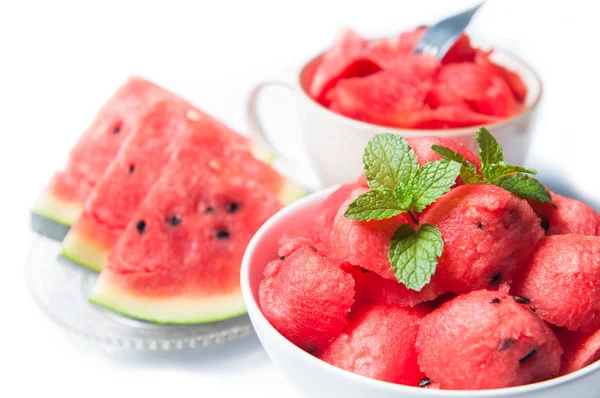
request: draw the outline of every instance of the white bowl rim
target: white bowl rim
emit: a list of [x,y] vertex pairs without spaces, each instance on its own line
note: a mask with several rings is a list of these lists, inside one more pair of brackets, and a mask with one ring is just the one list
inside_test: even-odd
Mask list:
[[[377,133],[394,133],[404,137],[417,137],[431,135],[440,135],[444,137],[450,137],[463,135],[471,133],[481,125],[477,124],[471,126],[443,129],[418,129],[400,128],[388,126],[384,126],[357,120],[334,112],[315,101],[307,92],[301,82],[305,69],[325,53],[323,51],[303,64],[299,72],[296,77],[295,82],[303,100],[308,102],[315,111],[320,112],[329,117],[335,119],[337,123],[348,126],[350,128],[367,128]],[[531,103],[523,108],[519,113],[493,123],[483,124],[487,129],[495,129],[520,119],[534,111],[540,102],[543,91],[543,85],[538,73],[527,63],[523,59],[504,49],[494,46],[493,52],[509,59],[520,66],[521,69],[533,76],[537,90],[537,95],[532,99]],[[528,84],[527,88],[529,93],[533,86]],[[484,48],[489,47],[484,44],[477,48]]]
[[303,356],[317,366],[321,366],[326,370],[336,372],[342,377],[354,379],[358,383],[369,385],[376,389],[384,389],[391,392],[416,394],[425,398],[462,397],[509,397],[513,395],[538,392],[550,389],[559,385],[570,384],[577,380],[600,370],[600,360],[578,371],[541,382],[516,387],[482,390],[439,390],[415,387],[381,381],[347,371],[327,363],[306,352],[292,343],[277,331],[264,316],[259,305],[254,298],[250,284],[250,265],[255,250],[262,238],[273,226],[278,224],[294,212],[310,203],[322,201],[340,186],[338,185],[312,193],[277,212],[258,230],[251,240],[245,252],[242,262],[240,278],[242,294],[252,322],[259,322],[264,325],[285,345],[298,356]]

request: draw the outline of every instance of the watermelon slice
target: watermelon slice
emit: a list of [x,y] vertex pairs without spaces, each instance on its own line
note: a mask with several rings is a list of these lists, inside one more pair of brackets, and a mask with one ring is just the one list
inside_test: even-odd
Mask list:
[[363,51],[367,45],[367,40],[363,38],[355,32],[350,29],[344,28],[338,33],[331,48],[322,56],[309,88],[309,94],[319,102],[326,103],[326,94],[340,79],[361,76],[366,76],[379,70],[379,66],[369,60],[362,57]]
[[239,269],[243,253],[249,241],[258,228],[285,203],[302,195],[303,191],[282,177],[266,164],[256,159],[249,150],[220,144],[227,133],[219,123],[209,118],[200,118],[198,126],[181,136],[179,147],[174,152],[159,178],[143,201],[110,254],[109,263],[103,270],[89,300],[132,317],[162,323],[202,323],[231,318],[245,312],[239,284]]
[[202,122],[210,118],[184,101],[174,100],[167,100],[156,103],[140,120],[105,173],[93,189],[85,205],[83,213],[64,239],[61,255],[76,263],[99,272],[107,263],[109,252],[129,222],[133,214],[159,176],[162,169],[179,142],[178,138],[186,129],[197,128],[215,128],[215,146],[224,145],[232,145],[249,148],[249,141],[212,121]]
[[118,89],[111,99],[102,107],[93,123],[82,136],[71,152],[66,166],[63,170],[56,173],[37,201],[32,210],[33,218],[32,226],[34,230],[60,241],[68,229],[77,219],[83,210],[84,204],[93,187],[100,178],[141,115],[146,112],[149,106],[160,99],[172,96],[169,92],[141,78],[133,77]]

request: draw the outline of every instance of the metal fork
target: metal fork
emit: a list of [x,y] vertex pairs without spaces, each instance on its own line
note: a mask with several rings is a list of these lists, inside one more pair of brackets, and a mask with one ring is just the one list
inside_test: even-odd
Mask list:
[[484,0],[476,6],[458,14],[454,15],[439,22],[429,28],[421,39],[417,44],[413,52],[414,54],[418,54],[422,53],[431,55],[441,60],[459,38],[466,27],[467,27],[476,11],[483,5]]

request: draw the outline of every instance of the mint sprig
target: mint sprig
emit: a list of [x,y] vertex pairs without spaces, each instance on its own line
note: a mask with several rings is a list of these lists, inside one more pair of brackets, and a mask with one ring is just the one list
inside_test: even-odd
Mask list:
[[431,279],[443,250],[443,242],[441,234],[436,227],[425,224],[420,226],[416,215],[448,191],[453,186],[463,167],[463,162],[458,162],[453,159],[442,160],[428,163],[421,167],[413,150],[403,138],[393,134],[379,134],[369,141],[363,156],[364,172],[371,190],[356,198],[349,206],[345,213],[346,218],[360,221],[379,220],[393,217],[402,214],[407,214],[416,226],[406,223],[400,226],[391,241],[388,257],[397,280],[410,289],[420,291]]
[[460,175],[464,182],[468,184],[475,184],[484,182],[498,186],[520,197],[549,203],[556,207],[547,189],[537,180],[526,174],[537,175],[537,170],[514,165],[507,164],[504,160],[502,148],[496,140],[487,129],[481,128],[477,131],[475,140],[478,145],[481,164],[481,176],[477,175],[475,167],[464,159],[462,155],[448,148],[435,145],[431,149],[445,159],[456,161],[462,164]]

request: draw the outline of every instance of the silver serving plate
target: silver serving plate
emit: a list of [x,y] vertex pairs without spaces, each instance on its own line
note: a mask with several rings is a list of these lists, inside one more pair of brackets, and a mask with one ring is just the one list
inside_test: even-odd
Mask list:
[[62,328],[87,340],[126,349],[169,350],[189,349],[232,341],[252,333],[252,326],[247,315],[220,322],[192,325],[165,325],[136,320],[116,313],[88,302],[88,297],[94,285],[98,274],[59,257],[60,243],[36,234],[29,248],[26,259],[25,272],[27,287],[37,304],[48,317]]

